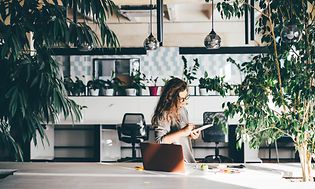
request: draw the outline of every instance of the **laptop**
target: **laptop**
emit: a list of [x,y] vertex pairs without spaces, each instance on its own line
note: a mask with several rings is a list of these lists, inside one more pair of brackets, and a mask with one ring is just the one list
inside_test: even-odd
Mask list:
[[163,171],[170,172],[184,172],[185,170],[185,166],[183,153],[182,146],[180,145],[170,144],[166,144],[150,143],[146,142],[140,144],[142,158],[143,160],[143,165],[145,170]]

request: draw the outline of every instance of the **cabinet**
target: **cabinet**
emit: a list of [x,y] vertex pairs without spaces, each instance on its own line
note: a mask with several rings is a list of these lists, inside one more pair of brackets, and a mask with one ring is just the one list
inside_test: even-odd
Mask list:
[[76,126],[68,125],[56,125],[55,127],[54,160],[57,161],[99,161],[100,136],[99,131],[99,125],[74,125]]
[[[69,119],[60,118],[60,120],[54,128],[54,155],[54,159],[58,161],[109,161],[116,160],[122,157],[130,156],[131,152],[130,144],[121,143],[117,136],[116,125],[121,124],[124,113],[143,113],[147,124],[149,125],[156,105],[160,96],[104,96],[92,97],[88,96],[86,97],[70,97],[82,106],[87,106],[82,110],[83,119],[72,127],[72,121]],[[235,96],[229,96],[224,98],[219,96],[191,96],[187,109],[188,109],[190,122],[197,124],[202,124],[203,120],[203,112],[208,111],[222,111],[222,102],[237,100]],[[213,154],[213,144],[205,144],[201,141],[197,141],[194,145],[195,149],[195,154],[197,158],[201,158],[206,155]],[[232,148],[226,144],[221,146],[223,155],[229,155],[227,150]],[[234,119],[228,119],[228,125],[236,125],[238,120],[236,116]],[[150,140],[154,140],[154,134],[152,130],[150,136]],[[244,153],[241,157],[237,157],[238,160],[244,159]],[[233,151],[232,153],[237,154],[242,153],[239,151]],[[136,155],[140,156],[139,147]],[[253,154],[257,156],[257,152]]]

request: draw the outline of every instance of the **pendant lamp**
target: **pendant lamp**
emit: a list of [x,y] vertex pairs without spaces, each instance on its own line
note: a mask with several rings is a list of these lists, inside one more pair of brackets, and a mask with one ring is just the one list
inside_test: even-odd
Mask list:
[[152,10],[153,6],[152,4],[152,0],[150,0],[150,33],[149,35],[145,40],[143,44],[145,49],[148,50],[154,50],[158,48],[159,47],[159,43],[157,39],[156,39],[152,33]]
[[214,5],[213,0],[212,1],[212,17],[211,15],[212,23],[212,29],[210,33],[205,37],[204,41],[204,45],[206,48],[207,49],[216,49],[220,48],[221,44],[221,39],[219,35],[217,35],[213,28],[214,28],[213,17],[214,7],[213,9]]
[[297,23],[296,17],[293,17],[292,14],[292,0],[290,2],[290,17],[289,21],[283,28],[281,32],[281,38],[283,42],[288,43],[294,43],[298,42],[301,38],[302,36],[302,32],[299,28],[295,23]]

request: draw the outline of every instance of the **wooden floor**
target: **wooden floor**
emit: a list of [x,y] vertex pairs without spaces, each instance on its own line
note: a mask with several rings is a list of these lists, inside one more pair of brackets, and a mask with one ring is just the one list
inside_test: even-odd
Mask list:
[[299,169],[299,164],[246,164],[244,169],[226,168],[226,165],[220,164],[209,164],[210,169],[203,171],[200,168],[200,164],[187,164],[185,173],[172,173],[153,171],[149,171],[138,169],[141,164],[137,163],[0,163],[0,170],[15,169],[14,174],[0,180],[0,189],[69,189],[73,188],[78,189],[124,189],[128,188],[145,189],[175,188],[190,189],[194,188],[229,189],[266,188],[271,189],[275,188],[279,189],[284,188],[315,188],[315,184],[311,183],[293,183],[286,179],[281,178],[284,176],[297,176]]

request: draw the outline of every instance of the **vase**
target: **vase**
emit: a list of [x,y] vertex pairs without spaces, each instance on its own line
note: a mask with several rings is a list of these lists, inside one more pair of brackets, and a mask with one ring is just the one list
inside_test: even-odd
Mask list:
[[202,96],[207,96],[208,94],[208,92],[206,88],[199,88],[199,94]]
[[99,89],[90,89],[90,92],[91,96],[98,96],[99,94]]
[[158,86],[149,86],[150,97],[151,96],[158,96]]
[[124,91],[126,91],[126,95],[129,96],[136,96],[136,89],[134,88],[128,88]]
[[212,96],[216,96],[220,94],[216,91],[209,91],[208,95]]
[[193,96],[196,95],[195,86],[188,86],[188,89],[189,95]]
[[107,96],[113,96],[114,92],[114,89],[105,89],[104,91],[104,95]]

